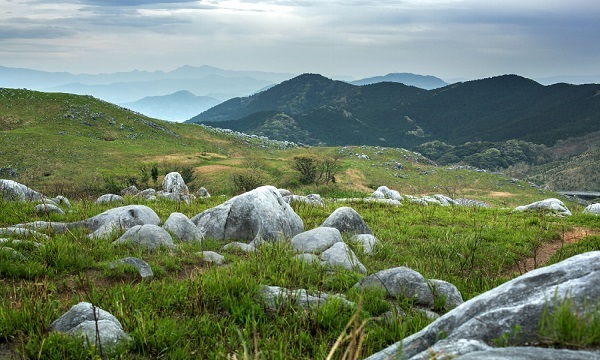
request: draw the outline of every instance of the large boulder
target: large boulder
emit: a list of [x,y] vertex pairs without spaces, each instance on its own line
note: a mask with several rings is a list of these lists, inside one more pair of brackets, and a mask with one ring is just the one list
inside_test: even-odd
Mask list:
[[335,243],[344,241],[338,229],[327,227],[320,227],[295,235],[291,241],[291,245],[294,250],[299,253],[306,253],[319,254],[331,247]]
[[114,194],[104,194],[97,198],[95,202],[96,204],[113,203],[120,203],[120,204],[124,203],[124,199],[122,196]]
[[119,238],[112,244],[131,243],[150,250],[156,249],[162,246],[173,248],[174,246],[171,235],[164,229],[156,225],[148,224],[144,225],[137,225],[130,228]]
[[154,274],[149,264],[143,260],[135,257],[127,257],[110,263],[110,267],[112,268],[116,267],[120,264],[124,264],[129,265],[135,267],[138,271],[142,279],[151,279],[154,275]]
[[320,257],[322,265],[334,269],[340,267],[349,270],[354,270],[364,274],[368,273],[365,266],[361,263],[353,252],[345,242],[337,242],[322,253]]
[[108,350],[125,341],[129,341],[130,337],[125,333],[119,321],[112,315],[104,310],[94,306],[86,302],[80,302],[59,318],[50,324],[50,330],[85,337],[91,345],[99,343],[103,348]]
[[189,195],[189,190],[182,177],[178,172],[172,172],[167,174],[163,180],[162,185],[162,190],[167,193],[171,193]]
[[184,242],[199,242],[203,239],[203,235],[199,228],[185,215],[174,211],[164,223],[163,228],[170,232],[174,235],[177,240]]
[[362,234],[373,234],[371,230],[364,221],[362,217],[353,209],[349,207],[340,207],[333,212],[324,222],[321,226],[324,227],[332,227],[338,229],[341,233]]
[[[429,359],[432,350],[453,358],[471,353],[471,358],[503,359],[508,357],[477,357],[475,351],[485,351],[487,346],[491,345],[494,339],[499,339],[505,334],[512,334],[515,328],[519,328],[518,336],[514,337],[515,346],[538,343],[540,339],[538,333],[542,314],[546,311],[552,312],[558,303],[568,298],[574,311],[596,303],[600,297],[600,250],[575,256],[556,264],[531,271],[500,286],[470,300],[444,315],[424,329],[385,349],[369,357],[368,360],[380,360],[399,357],[409,359]],[[460,343],[469,344],[475,346],[456,346]],[[587,353],[582,352],[580,358],[586,358]]]
[[216,207],[207,210],[195,216],[191,220],[207,237],[223,241],[231,239],[260,242],[260,240],[275,241],[284,238],[290,238],[302,232],[304,227],[302,220],[284,200],[275,187],[271,186],[263,186],[248,192],[237,196]]
[[544,211],[548,212],[555,213],[561,216],[571,216],[572,214],[570,210],[566,207],[562,201],[555,198],[551,198],[532,203],[527,205],[521,206],[516,207],[513,211],[519,212],[526,211]]
[[35,206],[33,210],[35,214],[40,215],[52,214],[65,215],[64,211],[58,207],[59,206],[52,204],[49,203],[45,204],[39,204]]
[[24,185],[14,181],[5,179],[0,179],[0,196],[6,200],[17,201],[36,201],[42,199],[43,195],[39,192],[35,191]]

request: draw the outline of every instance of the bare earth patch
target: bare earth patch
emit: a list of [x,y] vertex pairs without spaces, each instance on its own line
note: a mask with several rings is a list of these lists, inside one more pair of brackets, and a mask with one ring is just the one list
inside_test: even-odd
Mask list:
[[489,193],[489,196],[493,198],[501,198],[512,197],[516,195],[508,192],[501,192],[493,191]]
[[205,165],[207,166],[203,166],[195,168],[196,173],[202,174],[206,174],[218,172],[223,171],[231,171],[232,167],[228,166],[220,165]]
[[570,243],[575,243],[588,236],[596,235],[600,232],[594,230],[580,227],[576,227],[571,230],[566,231],[562,234],[560,239],[552,242],[544,243],[538,248],[533,257],[524,258],[518,261],[513,268],[507,271],[505,275],[512,277],[515,275],[520,275],[540,267],[544,266],[547,261],[551,258],[553,254],[560,250],[563,245]]
[[357,190],[369,193],[373,191],[373,190],[363,185],[365,178],[364,174],[360,171],[355,169],[349,169],[344,172],[342,182],[352,184]]

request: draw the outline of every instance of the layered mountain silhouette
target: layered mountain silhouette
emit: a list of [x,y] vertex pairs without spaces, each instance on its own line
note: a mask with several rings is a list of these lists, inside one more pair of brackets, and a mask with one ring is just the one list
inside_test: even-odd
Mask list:
[[439,78],[429,75],[426,76],[409,73],[391,73],[384,76],[377,76],[349,82],[354,85],[367,85],[382,82],[396,82],[429,90],[443,87],[449,84],[448,83]]
[[[427,90],[394,82],[382,82],[359,86],[329,79],[317,74],[303,74],[252,96],[233,98],[192,118],[188,122],[205,122],[214,126],[278,138],[289,137],[284,125],[293,121],[292,131],[308,144],[341,145],[371,145],[413,147],[428,141],[440,140],[450,144],[460,144],[470,141],[499,141],[518,139],[551,146],[558,140],[580,136],[600,129],[600,84],[580,85],[558,84],[547,86],[517,75],[506,75],[448,85],[437,89]],[[269,130],[274,122],[278,124],[277,132]]]
[[175,121],[183,121],[222,102],[212,97],[202,96],[197,96],[186,90],[182,90],[169,95],[159,96],[152,96],[143,98],[135,102],[119,104],[122,106],[151,117],[164,120]]

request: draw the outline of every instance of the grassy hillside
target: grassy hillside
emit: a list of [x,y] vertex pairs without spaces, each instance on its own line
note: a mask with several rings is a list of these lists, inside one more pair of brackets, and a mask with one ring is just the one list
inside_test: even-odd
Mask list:
[[[193,192],[204,185],[211,193],[232,195],[241,191],[235,180],[241,178],[252,185],[270,184],[301,193],[317,192],[322,194],[365,195],[382,185],[413,195],[443,193],[452,196],[472,196],[498,204],[511,205],[545,196],[525,183],[512,183],[507,179],[490,173],[464,170],[449,170],[431,165],[428,160],[414,153],[403,149],[372,147],[320,148],[303,148],[281,149],[280,145],[263,139],[230,135],[191,124],[172,123],[148,118],[111,104],[90,97],[65,94],[51,94],[25,90],[3,89],[0,93],[0,143],[0,177],[14,179],[49,195],[94,196],[109,192],[117,192],[133,183],[140,188],[160,187],[161,177],[172,170],[188,174],[187,181]],[[315,186],[298,182],[299,174],[291,168],[295,155],[310,154],[319,157],[337,157],[339,168],[335,184]],[[148,175],[153,165],[160,171],[156,185]],[[357,158],[364,153],[370,160]],[[396,163],[402,164],[402,169],[397,168]],[[511,196],[498,196],[508,192]]]

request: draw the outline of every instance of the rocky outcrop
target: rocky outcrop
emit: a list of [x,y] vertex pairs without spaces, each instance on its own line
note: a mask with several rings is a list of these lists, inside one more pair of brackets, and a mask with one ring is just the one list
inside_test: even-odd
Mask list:
[[338,229],[341,233],[360,234],[373,234],[371,230],[364,221],[362,217],[353,209],[349,207],[340,207],[333,212],[324,222],[321,226],[324,227],[332,227]]
[[274,241],[284,238],[290,238],[303,231],[304,226],[302,220],[284,200],[275,187],[271,186],[263,186],[248,192],[237,196],[216,207],[207,210],[195,216],[191,220],[207,237],[223,241],[231,239],[260,242],[261,240]]
[[33,210],[35,214],[41,215],[52,214],[65,215],[64,211],[59,207],[57,205],[51,204],[47,203],[49,204],[39,204],[35,206]]
[[163,180],[162,185],[162,190],[166,193],[171,193],[178,194],[189,195],[189,190],[182,177],[178,172],[172,172],[167,174]]
[[374,236],[370,234],[358,234],[353,236],[350,240],[351,241],[360,244],[365,254],[370,255],[373,253],[375,247],[379,242],[379,240]]
[[307,309],[321,307],[330,300],[337,299],[344,306],[353,307],[354,303],[350,302],[340,295],[332,295],[324,293],[315,294],[309,294],[308,290],[302,289],[297,289],[293,290],[279,287],[262,285],[260,288],[260,299],[268,309],[277,310],[287,305],[297,306]]
[[126,258],[120,259],[114,262],[110,263],[110,267],[113,268],[121,264],[126,264],[135,267],[138,271],[142,279],[151,279],[154,275],[150,265],[146,262],[138,258],[132,257],[128,257]]
[[97,204],[110,203],[117,203],[121,204],[124,203],[124,199],[122,196],[114,194],[105,194],[96,199],[95,203]]
[[151,250],[155,250],[162,246],[173,248],[174,244],[171,235],[164,229],[156,225],[148,224],[144,225],[136,225],[127,230],[120,238],[113,242],[113,244],[131,243],[131,244]]
[[100,344],[104,350],[114,349],[120,343],[129,341],[130,337],[125,333],[121,324],[114,316],[104,310],[85,302],[80,302],[59,318],[50,324],[50,330],[85,337],[91,345]]
[[[515,339],[515,346],[538,343],[540,339],[538,333],[540,321],[544,311],[553,311],[558,303],[568,298],[574,311],[584,308],[585,304],[595,304],[600,296],[600,252],[596,251],[575,256],[556,264],[531,271],[500,286],[470,300],[444,315],[420,331],[389,347],[369,357],[368,360],[380,360],[398,357],[409,359],[429,359],[432,353],[442,353],[449,358],[470,354],[471,358],[503,359],[508,357],[492,357],[493,352],[486,357],[479,351],[488,351],[492,341],[512,332],[518,327],[519,332]],[[579,358],[598,358],[598,354],[593,357],[587,357],[588,353],[582,351]],[[545,351],[531,349],[532,353],[540,354]],[[498,350],[506,355],[513,350]],[[445,334],[445,338],[438,335]]]
[[334,243],[343,242],[343,240],[339,230],[329,227],[320,227],[298,234],[291,239],[291,245],[294,250],[299,253],[320,254],[327,249],[331,247]]
[[34,201],[42,199],[43,195],[39,192],[35,191],[24,185],[14,181],[5,179],[0,179],[0,196],[6,200],[13,201]]
[[333,269],[340,267],[349,270],[353,270],[365,274],[367,273],[365,266],[360,262],[354,253],[349,247],[348,245],[342,242],[335,243],[329,248],[321,253],[320,259],[322,265]]
[[571,216],[572,214],[570,210],[566,207],[562,201],[555,198],[547,199],[522,206],[516,207],[513,211],[517,212],[528,211],[540,211],[553,213],[562,216]]
[[428,307],[434,306],[434,297],[430,287],[426,279],[419,273],[406,267],[395,268],[383,270],[364,278],[355,285],[355,287],[361,287],[367,289],[379,289],[385,291],[386,295],[391,299],[406,298],[414,300],[416,304]]

